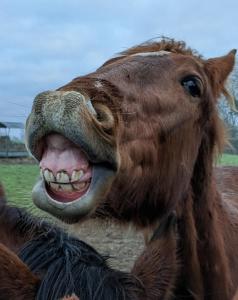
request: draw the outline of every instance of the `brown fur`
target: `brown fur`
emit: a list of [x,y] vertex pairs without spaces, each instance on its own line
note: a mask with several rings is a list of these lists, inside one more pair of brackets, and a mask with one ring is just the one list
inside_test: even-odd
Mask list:
[[[206,60],[180,42],[165,40],[158,43],[150,43],[130,49],[117,58],[106,62],[99,70],[85,77],[78,77],[60,90],[65,91],[83,91],[95,102],[100,101],[100,94],[109,90],[109,97],[114,104],[107,104],[118,121],[114,126],[121,160],[119,173],[106,200],[97,211],[99,215],[110,215],[122,222],[131,221],[139,228],[150,226],[173,209],[177,211],[180,219],[179,226],[180,258],[182,262],[182,269],[177,281],[176,295],[199,299],[230,299],[238,280],[238,272],[235,252],[230,250],[232,244],[237,250],[237,224],[238,216],[232,220],[229,210],[225,208],[214,181],[213,169],[214,155],[221,150],[225,142],[224,133],[216,108],[217,99],[222,93],[226,94],[225,82],[234,65],[234,51],[223,57]],[[181,74],[188,75],[198,73],[203,82],[202,98],[195,104],[184,97],[180,87],[172,82]],[[150,52],[165,50],[173,53],[157,60],[152,57],[129,56],[141,52]],[[103,88],[95,88],[93,83],[97,80],[101,81]],[[152,260],[153,271],[158,267],[155,256]],[[141,264],[146,268],[143,258],[139,258],[136,266]],[[145,251],[151,252],[150,245]],[[146,274],[150,279],[151,271]],[[231,207],[231,201],[225,205]],[[235,266],[231,267],[232,262]]]
[[21,300],[30,300],[35,299],[37,290],[37,286],[39,282],[39,279],[31,273],[27,266],[23,264],[21,260],[12,252],[4,246],[5,245],[0,244],[0,276],[1,280],[0,289],[0,299],[3,300],[9,299],[16,300],[14,299]]
[[30,225],[26,228],[22,228],[20,224],[22,218],[22,214],[21,210],[15,207],[9,207],[6,205],[5,198],[1,198],[1,194],[0,197],[0,243],[4,244],[8,248],[15,253],[17,253],[22,245],[27,242],[27,241],[33,237],[33,235],[30,228],[32,224],[28,224]]
[[238,298],[238,289],[235,295],[232,299],[233,300],[237,300]]
[[[217,111],[217,99],[223,92],[226,96],[225,82],[234,65],[235,50],[223,57],[206,60],[180,42],[165,39],[157,43],[149,43],[124,51],[121,56],[107,62],[94,73],[75,79],[59,91],[77,91],[86,95],[91,99],[95,109],[99,108],[109,115],[110,124],[106,122],[102,124],[88,114],[86,117],[93,129],[109,144],[114,145],[120,157],[118,173],[107,195],[97,208],[95,216],[114,218],[117,222],[134,224],[136,228],[143,230],[150,228],[154,228],[174,210],[177,215],[177,233],[168,235],[166,240],[152,239],[136,262],[132,272],[145,288],[145,293],[138,295],[138,299],[181,299],[230,300],[234,296],[238,281],[238,220],[237,187],[238,177],[236,168],[213,170],[214,156],[222,149],[225,139],[223,127]],[[181,80],[188,75],[195,75],[200,78],[202,86],[201,97],[195,98],[189,95],[181,85]],[[170,55],[156,56],[133,56],[137,53],[162,51],[170,51]],[[35,103],[35,113],[40,114],[42,103]],[[216,174],[220,187],[215,181]]]

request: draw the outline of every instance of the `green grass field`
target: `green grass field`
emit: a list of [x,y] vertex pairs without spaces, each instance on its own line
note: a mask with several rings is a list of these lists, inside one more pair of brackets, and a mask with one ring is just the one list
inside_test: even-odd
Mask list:
[[238,155],[227,154],[223,154],[219,160],[218,158],[218,164],[223,165],[229,165],[229,166],[233,165],[236,166],[234,165],[238,166]]
[[[0,180],[4,185],[9,201],[14,203],[22,207],[25,207],[31,210],[35,210],[34,206],[31,200],[31,190],[39,175],[39,170],[38,166],[34,165],[30,165],[16,164],[15,165],[9,164],[0,164]],[[218,164],[223,165],[238,165],[238,155],[225,154],[218,160]]]
[[31,200],[31,192],[32,188],[36,181],[39,174],[39,170],[38,166],[34,165],[26,164],[27,165],[21,164],[0,164],[0,182],[2,182],[6,191],[8,201],[22,207],[28,208],[30,210],[35,210],[34,205]]

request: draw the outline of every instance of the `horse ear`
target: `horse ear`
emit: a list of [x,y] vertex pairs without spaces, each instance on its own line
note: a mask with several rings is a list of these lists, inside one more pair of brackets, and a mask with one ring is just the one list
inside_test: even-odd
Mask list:
[[232,49],[227,55],[221,57],[213,58],[209,59],[205,61],[205,70],[208,75],[212,85],[213,91],[216,97],[219,97],[221,93],[225,90],[224,86],[227,78],[233,69],[235,62],[236,49]]

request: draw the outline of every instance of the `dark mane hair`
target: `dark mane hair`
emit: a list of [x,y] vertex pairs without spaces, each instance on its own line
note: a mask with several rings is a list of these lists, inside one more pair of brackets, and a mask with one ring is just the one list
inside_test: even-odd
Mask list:
[[107,258],[102,256],[98,253],[90,246],[80,240],[70,236],[61,230],[53,227],[44,233],[27,243],[20,252],[19,256],[23,260],[33,273],[38,275],[42,280],[38,290],[36,299],[40,300],[47,299],[60,299],[67,295],[75,294],[82,300],[91,300],[95,299],[100,300],[121,300],[134,299],[132,294],[136,286],[140,286],[136,279],[125,273],[111,269],[108,265]]

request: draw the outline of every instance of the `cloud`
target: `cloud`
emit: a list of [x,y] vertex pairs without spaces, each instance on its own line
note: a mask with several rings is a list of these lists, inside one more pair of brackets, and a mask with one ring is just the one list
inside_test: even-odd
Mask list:
[[221,55],[237,46],[238,32],[235,25],[238,8],[237,0],[206,1],[190,0],[160,0],[130,0],[126,1],[92,0],[42,0],[38,1],[24,0],[2,0],[0,4],[0,47],[1,51],[0,68],[0,120],[7,120],[12,119],[23,121],[30,109],[32,100],[36,94],[43,90],[54,89],[62,85],[78,75],[84,74],[92,71],[113,55],[133,45],[158,36],[163,35],[185,40],[191,47],[196,49],[207,57]]

